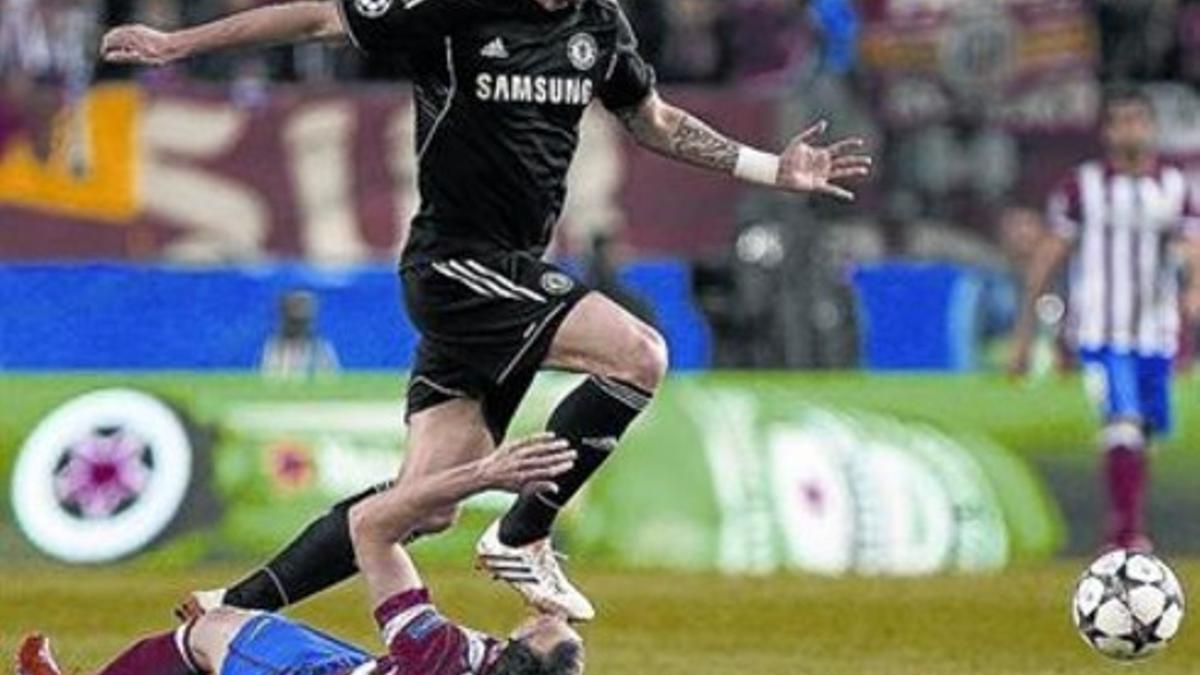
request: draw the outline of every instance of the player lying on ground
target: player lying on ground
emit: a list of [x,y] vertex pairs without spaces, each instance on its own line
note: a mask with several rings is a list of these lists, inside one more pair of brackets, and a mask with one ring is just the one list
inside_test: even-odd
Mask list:
[[[1146,550],[1152,546],[1144,523],[1150,442],[1169,431],[1171,374],[1181,328],[1180,305],[1193,325],[1200,317],[1200,199],[1193,191],[1183,171],[1161,160],[1157,151],[1156,121],[1151,101],[1137,88],[1117,87],[1107,93],[1103,115],[1104,158],[1077,166],[1051,196],[1047,213],[1049,229],[1030,266],[1022,311],[1016,331],[1013,372],[1027,371],[1037,322],[1035,306],[1065,261],[1071,259],[1069,339],[1078,350],[1086,383],[1100,410],[1104,426],[1102,438],[1104,484],[1109,510],[1104,536],[1106,546]],[[1182,302],[1178,290],[1181,260],[1190,272]]]
[[[388,652],[381,658],[275,614],[217,607],[173,631],[141,639],[102,670],[99,675],[187,675],[194,672],[227,675],[266,675],[270,673],[304,673],[327,675],[469,675],[575,675],[583,671],[582,641],[563,619],[545,614],[522,623],[506,642],[456,625],[438,614],[406,550],[394,543],[430,513],[491,488],[517,492],[532,489],[554,490],[550,481],[569,469],[577,457],[565,441],[543,434],[510,444],[478,461],[436,473],[405,490],[391,490],[360,502],[350,512],[352,543]],[[18,654],[17,675],[61,675],[45,636],[27,637]]]
[[[592,291],[542,258],[564,205],[567,173],[576,149],[581,116],[595,98],[617,117],[641,146],[675,160],[777,189],[854,198],[839,182],[868,175],[871,159],[859,153],[861,139],[816,146],[826,125],[820,123],[792,140],[780,155],[759,151],[729,139],[689,113],[664,101],[656,92],[654,73],[639,55],[634,35],[616,0],[335,0],[276,4],[236,14],[213,23],[169,33],[142,26],[118,27],[103,38],[103,54],[108,60],[154,65],[212,50],[315,39],[351,40],[372,59],[404,64],[413,81],[421,202],[400,261],[407,312],[421,336],[408,393],[409,436],[399,487],[419,483],[432,472],[476,459],[502,440],[513,415],[540,368],[562,370],[590,375],[557,406],[546,426],[580,452],[574,468],[556,480],[557,494],[527,494],[483,534],[477,547],[481,564],[540,608],[563,612],[576,621],[592,619],[595,610],[564,576],[548,539],[557,514],[612,454],[622,435],[649,403],[667,368],[666,344],[659,333],[601,294]],[[278,609],[353,575],[355,568],[344,516],[352,500],[333,509],[257,573],[210,599],[241,607]],[[425,519],[414,534],[439,532],[453,525],[458,510],[451,506]]]

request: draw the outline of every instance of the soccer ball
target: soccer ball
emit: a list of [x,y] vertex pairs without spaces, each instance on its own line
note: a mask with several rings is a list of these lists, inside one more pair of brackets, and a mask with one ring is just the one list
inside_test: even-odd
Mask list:
[[1177,633],[1185,611],[1185,602],[1183,590],[1174,573],[1167,565],[1153,555],[1133,551],[1117,550],[1104,555],[1091,564],[1076,585],[1072,605],[1072,617],[1081,637],[1101,654],[1118,660],[1133,660],[1145,658],[1163,649]]

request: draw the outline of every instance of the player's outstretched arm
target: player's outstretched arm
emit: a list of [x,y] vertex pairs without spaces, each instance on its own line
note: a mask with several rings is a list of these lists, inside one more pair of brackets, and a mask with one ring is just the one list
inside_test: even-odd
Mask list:
[[690,113],[666,102],[653,91],[643,102],[618,113],[623,123],[639,144],[658,153],[699,167],[727,173],[745,181],[795,192],[819,192],[848,201],[854,200],[854,193],[839,183],[848,179],[867,177],[871,172],[872,158],[861,153],[865,142],[860,138],[849,138],[825,146],[815,145],[828,126],[822,120],[794,138],[780,156],[764,152],[730,139]]
[[313,0],[264,6],[237,13],[212,22],[177,31],[161,31],[142,25],[121,26],[108,31],[101,40],[101,56],[109,62],[145,65],[164,65],[196,54],[230,48],[267,45],[344,37],[345,30],[335,2]]
[[395,543],[407,537],[414,527],[432,512],[449,507],[485,490],[552,492],[557,488],[551,479],[570,469],[575,459],[575,452],[568,447],[567,441],[557,439],[551,434],[539,434],[507,444],[483,459],[424,478],[417,484],[394,488],[360,502],[350,512],[351,535],[359,568],[368,587],[372,602],[376,605],[396,595],[422,586],[418,572],[406,552]]
[[1186,284],[1183,297],[1185,317],[1192,326],[1200,326],[1200,233],[1189,233],[1180,244],[1181,254],[1187,274]]

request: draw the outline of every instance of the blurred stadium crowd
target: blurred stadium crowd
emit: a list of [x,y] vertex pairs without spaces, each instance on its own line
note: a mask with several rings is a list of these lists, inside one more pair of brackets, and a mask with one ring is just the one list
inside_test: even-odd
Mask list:
[[[821,114],[833,120],[835,132],[867,134],[882,160],[880,177],[856,206],[803,201],[752,191],[740,198],[731,252],[693,257],[694,291],[717,337],[715,365],[839,367],[856,363],[855,309],[846,278],[849,263],[898,257],[967,263],[983,270],[982,333],[986,339],[1007,333],[1016,312],[1020,270],[1039,241],[1042,205],[1049,189],[1068,167],[1098,150],[1093,128],[1104,83],[1129,80],[1146,84],[1161,112],[1166,154],[1186,161],[1200,153],[1193,122],[1200,109],[1193,87],[1200,82],[1200,0],[622,0],[664,85],[686,85],[740,100],[769,98],[779,139]],[[96,80],[133,79],[150,88],[200,82],[227,89],[230,99],[250,109],[271,99],[271,82],[297,82],[314,87],[395,78],[396,64],[368,62],[351,50],[312,45],[202,58],[166,68],[135,72],[94,62],[95,45],[102,27],[133,21],[164,27],[191,25],[265,0],[0,0],[0,144],[24,131],[45,154],[54,143],[51,119]],[[591,267],[599,275],[624,257],[621,232],[599,226],[572,240],[599,243]],[[587,254],[588,247],[571,245],[570,253]]]
[[[625,0],[626,9],[638,33],[643,53],[657,68],[661,82],[744,85],[780,84],[772,79],[807,68],[851,77],[861,68],[858,42],[863,12],[885,0]],[[26,78],[78,83],[90,77],[91,50],[102,26],[137,21],[165,28],[187,25],[276,0],[3,0],[0,4],[0,70],[7,80]],[[1179,80],[1194,83],[1200,80],[1200,4],[1194,0],[1085,0],[1098,32],[1102,55],[1099,72],[1104,79]],[[179,67],[181,76],[221,80],[246,75],[284,81],[320,81],[378,77],[382,71],[348,53],[317,47],[280,50],[270,56],[250,55],[193,61]],[[911,0],[915,12],[975,3],[943,0]],[[97,74],[102,77],[120,74],[117,68]]]
[[[655,65],[663,82],[724,83],[790,69],[819,51],[827,68],[843,73],[853,67],[858,16],[854,3],[849,0],[819,0],[809,3],[786,0],[638,0],[626,3],[629,14],[638,31],[644,55]],[[4,36],[0,52],[4,71],[70,79],[86,69],[86,54],[94,43],[96,26],[137,21],[165,28],[187,25],[274,0],[202,0],[183,2],[172,0],[4,0],[0,5],[4,19]],[[282,49],[265,58],[257,55],[197,61],[181,67],[184,76],[218,80],[245,75],[288,81],[316,81],[379,77],[381,70],[347,53],[319,48]]]

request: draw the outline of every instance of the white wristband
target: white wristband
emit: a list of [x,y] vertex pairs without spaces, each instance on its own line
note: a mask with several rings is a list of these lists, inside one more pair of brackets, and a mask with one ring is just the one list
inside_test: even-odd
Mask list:
[[771,186],[777,186],[780,166],[780,160],[778,156],[760,151],[743,145],[739,152],[736,164],[733,173],[735,177],[748,182]]

